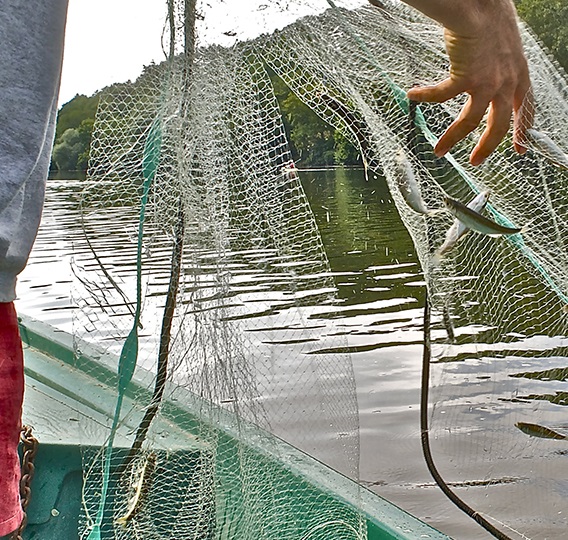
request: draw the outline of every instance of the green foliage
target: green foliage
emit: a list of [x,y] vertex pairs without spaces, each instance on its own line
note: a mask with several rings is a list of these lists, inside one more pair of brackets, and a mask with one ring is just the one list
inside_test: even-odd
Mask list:
[[117,83],[108,86],[89,97],[77,94],[71,101],[64,104],[58,112],[55,141],[52,153],[51,170],[68,171],[81,171],[86,172],[88,166],[91,140],[96,113],[101,95],[114,96],[125,96],[121,100],[125,114],[118,114],[112,119],[106,119],[107,129],[119,131],[121,126],[130,121],[126,112],[128,110],[129,100],[140,100],[140,95],[135,93],[150,81],[154,85],[162,76],[162,68],[158,65],[153,63],[144,67],[142,72],[135,82]]
[[52,168],[62,171],[68,171],[79,170],[86,171],[88,163],[90,144],[94,122],[94,118],[87,118],[76,128],[69,128],[59,137],[54,146],[52,154]]
[[351,165],[361,165],[362,161],[360,153],[341,132],[339,129],[334,132],[334,159],[336,164]]
[[568,0],[514,0],[520,17],[530,26],[540,39],[552,53],[563,68],[568,71]]
[[296,96],[276,74],[270,73],[276,97],[279,103],[283,118],[285,128],[290,142],[292,154],[295,161],[300,163],[302,167],[327,166],[337,165],[360,164],[357,151],[353,147],[338,131],[324,121]]
[[[270,73],[275,93],[281,109],[284,125],[291,147],[293,158],[304,167],[338,165],[362,165],[358,149],[354,148],[341,132],[329,125],[297,98],[280,78],[275,73]],[[89,157],[89,149],[95,114],[98,106],[100,91],[92,96],[77,95],[70,101],[62,106],[58,115],[55,142],[52,159],[52,167],[61,170],[86,170]],[[562,66],[568,71],[568,0],[515,0],[519,14],[550,50]],[[111,92],[124,92],[129,96],[131,85],[142,85],[146,79],[160,77],[160,65],[149,64],[135,83],[116,84],[104,90]],[[117,122],[125,120],[117,118]]]
[[86,172],[88,165],[89,159],[90,147],[94,125],[94,118],[87,118],[81,122],[78,130],[83,146],[82,150],[79,154],[77,160],[76,169]]
[[88,165],[89,151],[95,116],[101,94],[97,93],[92,96],[78,95],[61,107],[58,113],[54,145],[52,153],[51,170],[72,171],[79,170],[85,172]]
[[281,109],[290,126],[290,139],[298,154],[296,160],[301,162],[303,166],[334,165],[334,141],[332,128],[311,110],[291,92],[281,103]]
[[64,104],[60,109],[58,113],[55,140],[57,141],[67,129],[73,128],[77,129],[85,119],[94,119],[99,101],[99,93],[89,97],[77,94],[72,100]]
[[[341,133],[330,126],[301,101],[294,94],[276,74],[270,73],[276,97],[280,105],[285,129],[290,142],[293,159],[304,167],[310,167],[361,164],[358,152]],[[78,95],[59,109],[55,142],[52,157],[52,169],[61,170],[79,170],[86,171],[89,158],[89,149],[95,116],[100,96],[100,91],[92,96]],[[124,94],[124,106],[127,107],[128,99],[132,94],[132,87],[142,87],[148,79],[160,77],[159,66],[152,64],[145,67],[143,72],[134,83],[117,83],[105,89],[106,94]],[[126,117],[116,117],[117,126],[122,122],[127,121]]]
[[[362,164],[358,150],[352,146],[342,133],[329,125],[297,98],[277,75],[270,73],[276,96],[281,108],[285,128],[289,139],[294,160],[300,163],[302,167]],[[55,143],[52,159],[52,167],[62,170],[86,170],[89,156],[89,148],[94,119],[99,99],[99,93],[89,97],[79,94],[59,110]],[[568,0],[515,0],[519,14],[550,50],[562,66],[568,71],[568,26],[565,22],[568,18]],[[146,66],[143,73],[134,85],[141,83],[142,79],[154,76],[158,66]],[[133,83],[112,85],[107,91],[122,91]]]

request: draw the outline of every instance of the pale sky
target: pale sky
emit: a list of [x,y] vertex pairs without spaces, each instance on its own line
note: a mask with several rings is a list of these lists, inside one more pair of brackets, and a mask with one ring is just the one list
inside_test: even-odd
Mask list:
[[[157,63],[165,59],[161,43],[162,33],[166,17],[166,0],[69,0],[63,69],[59,101],[60,106],[72,99],[77,93],[88,95],[112,83],[135,80],[144,66],[153,61]],[[230,45],[238,38],[252,38],[260,31],[270,31],[277,27],[283,27],[299,16],[320,12],[329,7],[326,0],[202,0],[199,9],[205,17],[201,30],[201,41],[208,43],[213,40],[224,45]],[[338,0],[337,4],[346,5],[356,0]]]
[[161,47],[161,36],[166,14],[165,0],[69,0],[63,68],[59,103],[63,104],[73,98],[77,93],[90,95],[99,89],[112,83],[133,80],[140,74],[143,66],[149,64],[153,60],[157,62],[165,59]]

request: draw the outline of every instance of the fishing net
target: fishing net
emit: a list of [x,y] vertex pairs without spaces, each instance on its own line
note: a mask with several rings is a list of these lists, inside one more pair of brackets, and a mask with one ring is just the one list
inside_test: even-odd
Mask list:
[[[236,12],[224,2],[169,1],[163,39],[167,61],[149,67],[135,84],[115,85],[101,98],[81,205],[83,240],[74,262],[76,315],[74,325],[78,355],[94,345],[119,393],[112,426],[103,423],[83,452],[85,474],[82,523],[84,538],[366,538],[361,517],[329,501],[315,501],[309,486],[296,481],[294,490],[275,462],[289,458],[274,441],[279,438],[353,479],[358,480],[359,427],[355,380],[346,336],[336,326],[336,286],[290,150],[273,86],[274,76],[282,80],[292,92],[359,149],[370,181],[382,173],[421,262],[432,310],[432,385],[429,415],[432,450],[441,475],[477,511],[501,523],[512,537],[552,537],[567,526],[563,502],[568,488],[565,440],[551,438],[544,426],[562,436],[566,386],[567,287],[564,239],[568,196],[565,145],[568,134],[567,79],[527,29],[522,29],[533,81],[536,106],[534,128],[523,157],[512,152],[509,139],[479,168],[468,166],[468,157],[480,133],[474,132],[444,158],[436,159],[431,146],[464,106],[463,97],[441,104],[410,105],[404,92],[414,84],[433,83],[444,78],[448,68],[439,26],[398,2],[384,0],[382,9],[359,1],[241,2]],[[485,215],[503,226],[521,228],[521,232],[496,237],[470,232],[450,248],[440,249],[455,218],[443,208],[445,195],[464,203],[489,190]],[[426,214],[409,206],[410,178],[415,178]]]

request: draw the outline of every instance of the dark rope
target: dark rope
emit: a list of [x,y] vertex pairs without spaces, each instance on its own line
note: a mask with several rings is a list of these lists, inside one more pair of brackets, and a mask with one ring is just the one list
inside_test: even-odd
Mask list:
[[339,116],[354,135],[359,145],[362,152],[367,156],[372,155],[370,142],[371,136],[369,128],[367,124],[358,111],[351,109],[346,105],[337,99],[322,91],[319,96],[329,108]]
[[409,149],[413,151],[418,145],[418,134],[416,124],[416,116],[417,102],[409,99],[409,111],[408,118],[409,122],[408,129],[407,141]]
[[[135,439],[128,453],[119,470],[120,474],[130,465],[146,439],[148,431],[160,407],[167,382],[172,323],[174,317],[182,264],[185,227],[185,219],[182,196],[180,193],[178,211],[178,219],[175,230],[170,276],[160,336],[156,379],[151,401],[138,427]],[[195,49],[195,34],[196,0],[184,0],[184,50],[185,58],[183,82],[184,86],[184,92],[182,104],[182,115],[184,120],[188,112],[188,98],[193,66]],[[175,18],[173,0],[168,0],[168,12],[170,27],[170,61],[174,60]]]
[[150,426],[158,411],[162,401],[168,374],[168,366],[171,336],[171,331],[175,310],[180,278],[183,250],[185,227],[184,215],[181,197],[180,196],[178,215],[178,220],[175,233],[175,238],[172,250],[172,262],[169,282],[161,328],[156,379],[152,399],[138,427],[135,439],[122,465],[121,470],[125,470],[130,464],[140,449],[145,440]]
[[424,457],[429,471],[436,483],[447,497],[459,508],[484,528],[497,539],[502,540],[513,540],[500,530],[495,527],[476,511],[469,506],[450,489],[438,471],[434,463],[429,442],[428,411],[429,387],[430,363],[431,357],[430,324],[430,309],[428,295],[426,291],[424,311],[423,330],[424,337],[423,344],[423,355],[421,389],[420,416],[421,440]]

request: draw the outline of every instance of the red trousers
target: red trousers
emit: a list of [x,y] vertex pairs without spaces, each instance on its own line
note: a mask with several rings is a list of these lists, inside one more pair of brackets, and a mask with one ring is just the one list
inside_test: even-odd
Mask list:
[[22,512],[19,493],[20,464],[17,450],[20,436],[22,408],[24,388],[23,354],[16,313],[13,303],[0,303],[0,537],[9,534],[18,528],[22,519]]

